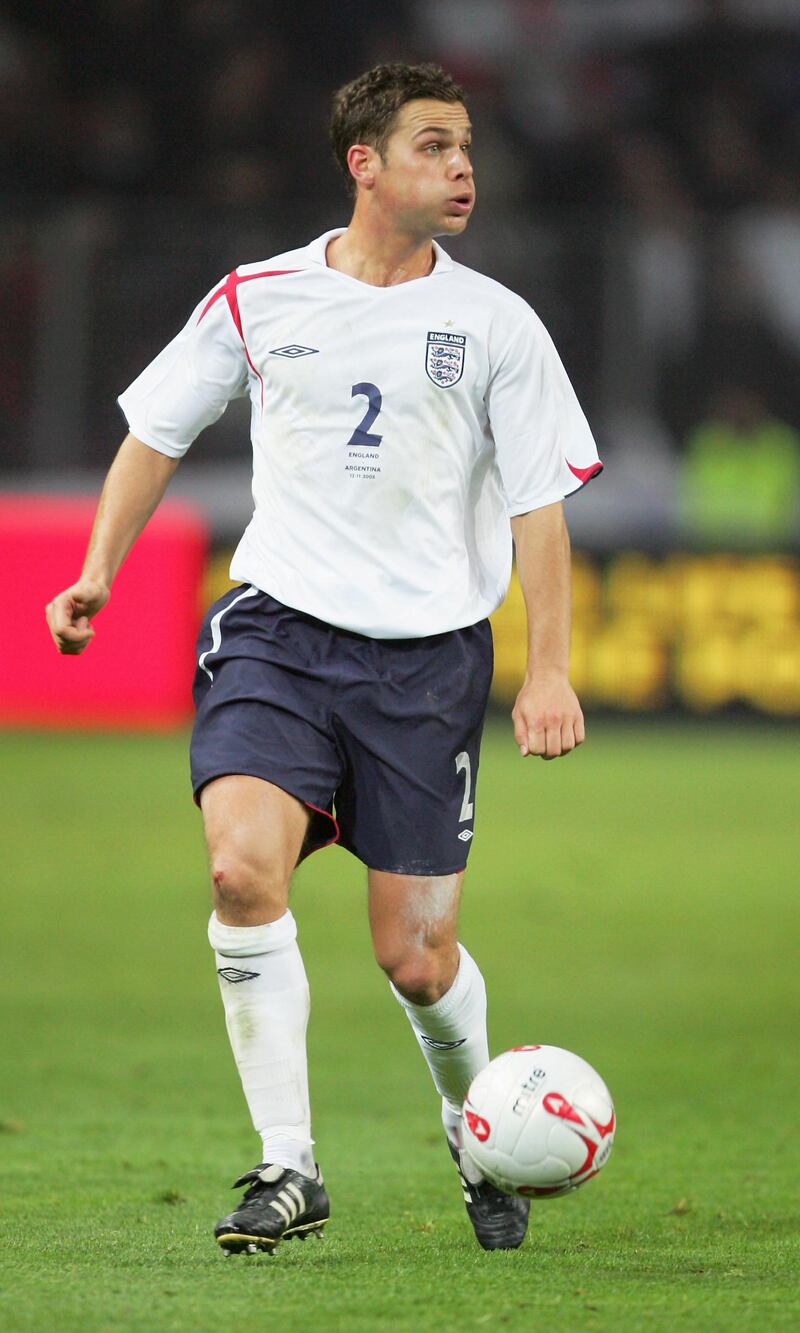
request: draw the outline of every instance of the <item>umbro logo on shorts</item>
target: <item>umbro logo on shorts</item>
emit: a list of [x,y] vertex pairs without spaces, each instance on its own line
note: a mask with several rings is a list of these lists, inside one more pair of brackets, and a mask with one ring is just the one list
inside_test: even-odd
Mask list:
[[320,350],[296,344],[291,344],[278,349],[272,349],[269,354],[286,357],[291,359],[312,354],[317,354]]
[[256,972],[246,971],[231,967],[217,969],[219,975],[231,983],[235,984],[258,977],[260,974]]
[[459,840],[466,842],[470,840],[473,836],[473,832],[469,829],[465,829],[457,835]]
[[430,1038],[425,1035],[420,1033],[420,1038],[431,1048],[437,1050],[448,1050],[458,1048],[466,1041],[466,1037],[452,1041],[443,1041]]

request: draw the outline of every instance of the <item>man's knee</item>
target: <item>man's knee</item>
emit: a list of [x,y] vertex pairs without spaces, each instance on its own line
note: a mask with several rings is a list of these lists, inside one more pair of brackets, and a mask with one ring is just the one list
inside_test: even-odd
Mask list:
[[247,925],[267,923],[278,918],[287,909],[289,880],[299,855],[308,823],[308,811],[301,801],[266,781],[245,775],[231,774],[212,780],[202,789],[201,804],[213,886],[214,905],[220,920],[229,925]]
[[458,967],[459,956],[456,944],[449,945],[437,949],[431,948],[411,949],[406,951],[376,952],[377,961],[396,989],[406,999],[415,1004],[428,1005],[436,1003],[452,986]]
[[288,880],[283,867],[268,859],[249,854],[235,847],[217,849],[211,856],[211,872],[214,906],[219,918],[229,924],[258,924],[275,919],[285,911],[288,903]]

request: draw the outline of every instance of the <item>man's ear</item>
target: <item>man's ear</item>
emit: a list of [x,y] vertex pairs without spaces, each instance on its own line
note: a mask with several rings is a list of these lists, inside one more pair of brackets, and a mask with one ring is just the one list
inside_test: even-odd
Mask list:
[[349,148],[347,154],[347,163],[350,173],[357,185],[367,189],[373,188],[375,181],[377,164],[379,160],[379,155],[373,147],[363,144],[356,144]]

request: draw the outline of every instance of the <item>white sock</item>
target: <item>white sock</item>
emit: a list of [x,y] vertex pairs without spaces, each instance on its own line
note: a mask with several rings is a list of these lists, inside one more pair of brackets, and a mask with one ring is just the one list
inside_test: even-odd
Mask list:
[[461,1148],[461,1107],[472,1079],[489,1061],[486,1019],[487,1006],[485,984],[477,964],[463,946],[459,944],[460,964],[452,986],[434,1005],[426,1006],[413,1004],[399,993],[390,982],[391,989],[406,1013],[427,1063],[437,1090],[442,1095],[442,1120],[449,1139],[457,1148]]
[[215,957],[228,1034],[254,1127],[262,1139],[263,1159],[314,1177],[306,1051],[306,1031],[310,1006],[307,978],[296,938],[296,922],[289,910],[278,921],[249,928],[222,924],[212,912],[207,932]]

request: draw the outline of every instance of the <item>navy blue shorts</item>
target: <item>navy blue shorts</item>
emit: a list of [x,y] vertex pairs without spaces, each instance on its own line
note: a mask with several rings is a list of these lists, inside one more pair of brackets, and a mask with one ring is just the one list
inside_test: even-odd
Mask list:
[[229,591],[211,607],[200,630],[194,692],[197,715],[191,743],[191,769],[195,800],[206,783],[225,774],[257,775],[291,793],[310,808],[312,816],[301,856],[337,840],[370,868],[409,875],[444,875],[464,868],[472,838],[479,748],[493,666],[492,637],[488,621],[439,635],[406,640],[377,640],[334,627],[287,607],[256,588],[244,586]]

